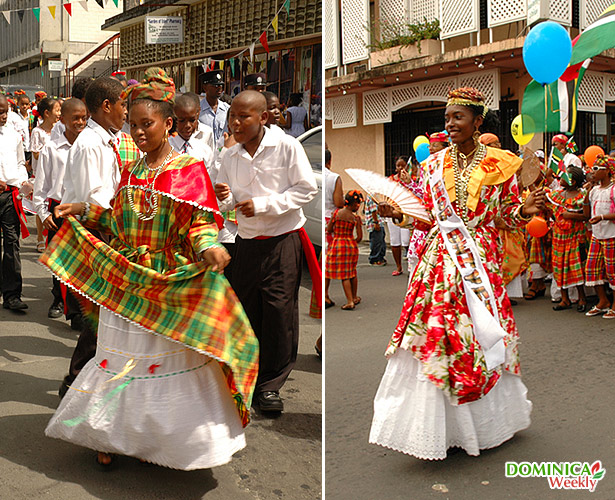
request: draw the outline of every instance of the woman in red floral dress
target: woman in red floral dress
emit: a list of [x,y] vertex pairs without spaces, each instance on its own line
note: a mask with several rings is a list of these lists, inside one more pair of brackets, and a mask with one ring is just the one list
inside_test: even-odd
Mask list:
[[[453,146],[428,157],[423,179],[424,203],[430,213],[432,225],[415,223],[414,227],[428,230],[418,265],[407,293],[400,320],[387,349],[388,365],[375,398],[373,421],[369,441],[423,459],[445,459],[449,447],[462,447],[469,455],[478,455],[480,450],[497,446],[530,424],[531,402],[526,399],[527,390],[521,380],[517,345],[518,333],[502,279],[502,246],[493,220],[499,215],[510,228],[520,226],[545,207],[544,192],[534,192],[521,205],[515,174],[522,161],[509,152],[487,147],[478,143],[478,133],[487,111],[482,94],[473,88],[450,91],[444,120]],[[476,338],[484,330],[485,310],[500,335],[498,342],[486,350]],[[450,232],[440,221],[454,219],[461,229]],[[468,283],[474,279],[483,283],[490,293],[481,289],[488,299],[479,294],[479,288]],[[390,206],[382,206],[382,215],[401,218]],[[467,262],[468,258],[475,273],[466,274]],[[456,260],[449,252],[455,250]]]

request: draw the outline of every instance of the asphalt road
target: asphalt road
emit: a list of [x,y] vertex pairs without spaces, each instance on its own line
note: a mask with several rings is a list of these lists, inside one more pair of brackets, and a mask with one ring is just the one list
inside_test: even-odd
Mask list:
[[[393,257],[388,254],[389,265],[381,268],[368,266],[367,261],[368,248],[362,244],[359,268],[359,294],[364,301],[353,311],[342,311],[337,307],[326,310],[326,347],[325,488],[327,500],[499,499],[615,499],[615,439],[613,354],[615,350],[615,321],[587,317],[572,310],[553,312],[549,298],[527,302],[522,300],[513,308],[521,336],[520,352],[522,373],[533,407],[531,426],[498,448],[482,452],[479,457],[471,457],[461,451],[442,461],[424,461],[368,443],[372,414],[372,402],[386,365],[383,353],[398,319],[409,276],[391,277]],[[599,458],[606,473],[594,492],[550,490],[546,478],[505,478],[505,462],[546,462],[587,461],[591,464]],[[340,282],[332,282],[331,297],[340,306],[345,302]]]
[[[0,308],[0,500],[42,499],[67,500],[170,499],[174,500],[223,499],[269,500],[274,499],[313,500],[321,497],[322,416],[321,363],[315,355],[313,346],[321,331],[321,322],[308,316],[310,291],[302,286],[300,293],[300,312],[301,332],[298,362],[281,394],[285,401],[286,412],[276,419],[264,418],[256,413],[246,431],[247,447],[235,455],[230,464],[209,470],[182,472],[155,466],[141,466],[136,459],[120,457],[114,469],[108,472],[100,471],[96,464],[94,451],[44,436],[44,428],[59,402],[57,392],[61,379],[65,375],[77,337],[66,321],[47,319],[47,310],[51,302],[50,276],[44,268],[36,263],[35,236],[31,236],[21,244],[24,282],[23,299],[29,306],[27,313],[20,315]],[[309,277],[302,282],[309,287]]]

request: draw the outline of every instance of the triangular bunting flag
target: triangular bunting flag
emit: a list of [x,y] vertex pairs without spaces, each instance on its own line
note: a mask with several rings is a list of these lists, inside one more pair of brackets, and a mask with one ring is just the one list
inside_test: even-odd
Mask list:
[[38,22],[40,22],[40,8],[33,8],[32,10]]
[[254,54],[255,42],[254,42],[250,45],[249,49],[250,55],[250,59],[252,62]]
[[229,64],[231,69],[231,76],[234,77],[235,75],[235,60],[234,58],[230,58],[229,60]]
[[55,19],[55,16],[56,6],[49,6],[48,8],[51,15],[52,15],[53,19]]
[[69,15],[70,16],[72,16],[72,7],[71,3],[65,3],[63,5],[65,9]]
[[118,0],[113,0],[116,8],[118,7]]
[[19,10],[18,12],[17,10],[19,21],[22,22],[24,17],[25,11],[23,10]]
[[284,5],[285,10],[286,8],[287,15],[290,15],[290,0],[285,0]]
[[267,40],[267,31],[264,31],[259,38],[259,40],[264,48],[265,48],[266,52],[269,53],[269,48]]
[[88,8],[88,4],[87,0],[83,1],[81,1],[79,2],[83,9],[87,12],[89,10]]
[[223,60],[221,60],[220,63],[220,69],[222,70],[224,69],[224,65],[225,61]]
[[2,11],[2,13],[8,24],[10,25],[10,11]]
[[272,24],[272,28],[273,27],[276,34],[277,36],[278,32],[278,15],[276,15],[271,24]]
[[103,10],[104,8],[104,0],[96,0],[96,2]]

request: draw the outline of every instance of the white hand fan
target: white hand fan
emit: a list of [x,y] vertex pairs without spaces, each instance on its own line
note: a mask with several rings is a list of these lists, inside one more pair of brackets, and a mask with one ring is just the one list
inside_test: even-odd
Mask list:
[[375,172],[351,168],[345,170],[359,185],[366,193],[378,203],[386,203],[392,206],[397,210],[409,216],[424,222],[430,222],[429,216],[421,200],[409,190],[397,182],[391,180]]

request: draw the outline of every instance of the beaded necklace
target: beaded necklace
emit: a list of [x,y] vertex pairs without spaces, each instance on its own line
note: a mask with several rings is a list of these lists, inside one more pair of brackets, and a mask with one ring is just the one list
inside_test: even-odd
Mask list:
[[[147,165],[147,155],[141,158],[137,166],[144,164],[147,170],[155,172],[152,180],[145,187],[139,187],[143,192],[143,199],[144,205],[147,204],[147,208],[144,213],[140,212],[136,207],[134,203],[133,194],[131,190],[132,185],[131,181],[134,169],[130,171],[128,183],[127,194],[129,205],[132,210],[140,220],[147,221],[152,220],[157,214],[159,202],[158,196],[154,191],[154,187],[156,179],[168,164],[172,157],[173,153],[173,148],[158,167],[153,168]],[[132,187],[133,192],[137,187]]]
[[[468,210],[467,203],[468,195],[467,188],[469,179],[473,171],[480,163],[484,159],[486,152],[486,148],[483,144],[479,144],[475,150],[468,155],[459,152],[456,144],[451,145],[451,153],[455,182],[456,203],[462,219],[466,226],[468,225]],[[473,153],[475,154],[469,166],[466,158]],[[459,165],[458,156],[461,160],[462,166]]]

